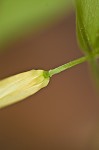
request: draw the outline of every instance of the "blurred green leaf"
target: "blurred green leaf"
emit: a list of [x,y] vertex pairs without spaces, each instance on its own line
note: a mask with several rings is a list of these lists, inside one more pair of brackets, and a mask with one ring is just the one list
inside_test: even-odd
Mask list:
[[5,42],[14,37],[27,32],[32,28],[35,30],[43,24],[48,21],[55,20],[62,12],[66,11],[66,9],[68,10],[71,3],[71,0],[3,0],[0,5],[0,45],[5,44]]
[[76,0],[77,16],[77,29],[79,42],[81,47],[83,51],[86,51],[87,53],[91,53],[91,51],[93,51],[97,49],[99,49],[99,0]]
[[78,38],[80,46],[85,53],[91,56],[90,63],[92,67],[92,69],[94,73],[95,77],[97,77],[98,80],[96,81],[99,81],[99,66],[98,61],[94,57],[93,53],[96,51],[99,52],[99,0],[76,0],[76,10],[77,26],[77,30]]

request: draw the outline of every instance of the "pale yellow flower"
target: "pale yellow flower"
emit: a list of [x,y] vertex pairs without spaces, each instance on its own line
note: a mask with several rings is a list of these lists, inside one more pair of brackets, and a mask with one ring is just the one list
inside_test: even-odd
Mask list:
[[0,81],[0,108],[2,108],[9,105],[17,102],[22,100],[31,95],[35,93],[44,87],[48,85],[50,78],[48,74],[49,73],[43,70],[32,70],[30,71],[29,71],[15,75],[11,77],[9,77]]

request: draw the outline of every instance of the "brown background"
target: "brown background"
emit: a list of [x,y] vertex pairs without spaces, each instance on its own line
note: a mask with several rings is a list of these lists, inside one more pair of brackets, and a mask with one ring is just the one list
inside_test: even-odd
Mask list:
[[[88,64],[84,63],[62,73],[52,78],[50,83],[48,87],[42,90],[24,101],[8,107],[4,109],[0,110],[0,150],[72,150],[86,150],[91,149],[93,150],[98,149],[97,146],[98,142],[97,138],[98,134],[98,128],[99,104],[98,99],[96,95],[95,89],[92,82],[89,71]],[[70,13],[67,19],[65,15],[55,24],[49,28],[41,29],[36,35],[32,34],[11,44],[6,50],[6,51],[0,54],[0,78],[2,78],[21,72],[35,68],[43,69],[48,70],[62,64],[79,57],[83,55],[82,54],[77,45],[75,29],[75,17],[73,13]],[[96,148],[94,147],[96,144]]]

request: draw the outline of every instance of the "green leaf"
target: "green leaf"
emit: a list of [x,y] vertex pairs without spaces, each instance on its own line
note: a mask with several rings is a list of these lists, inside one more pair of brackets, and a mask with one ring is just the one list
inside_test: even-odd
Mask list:
[[4,0],[1,2],[0,9],[0,45],[5,44],[9,39],[17,37],[21,34],[29,32],[33,27],[34,31],[36,30],[45,23],[52,21],[56,21],[54,20],[65,11],[69,9],[69,5],[71,4],[71,0]]
[[99,54],[99,0],[76,0],[76,18],[77,28],[77,32],[79,44],[81,48],[86,54],[91,56],[90,59],[90,63],[92,67],[92,72],[93,70],[95,77],[98,79],[95,81],[99,82],[99,66],[98,62],[94,56],[94,52],[98,52]]
[[99,0],[76,0],[76,4],[77,16],[77,29],[79,42],[82,49],[84,51],[88,53],[91,53],[91,51],[96,51],[94,50],[99,49]]

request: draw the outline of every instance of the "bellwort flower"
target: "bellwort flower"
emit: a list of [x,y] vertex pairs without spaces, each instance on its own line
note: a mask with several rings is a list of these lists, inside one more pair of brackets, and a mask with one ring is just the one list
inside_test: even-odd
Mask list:
[[[48,71],[40,70],[33,70],[25,72],[15,75],[11,77],[9,77],[0,81],[0,108],[2,108],[9,105],[13,104],[26,98],[32,95],[44,87],[46,87],[48,84],[52,76],[68,69],[79,64],[87,61],[90,60],[90,55],[86,56],[84,56],[75,60],[69,62],[65,64]],[[93,54],[95,58],[99,58],[99,52],[97,51],[94,53]]]
[[30,96],[38,91],[44,87],[46,87],[48,85],[50,78],[48,72],[43,70],[33,70],[25,72],[12,76],[13,77],[9,77],[0,81],[0,108],[3,108],[4,107],[12,104],[22,100],[29,96]]

